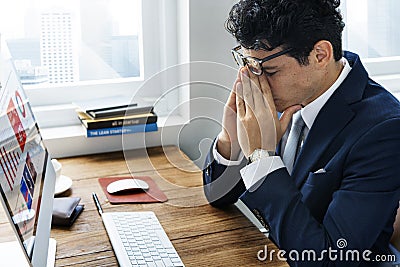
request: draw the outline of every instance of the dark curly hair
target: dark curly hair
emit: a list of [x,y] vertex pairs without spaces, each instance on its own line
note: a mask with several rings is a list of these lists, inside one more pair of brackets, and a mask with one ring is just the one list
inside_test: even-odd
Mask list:
[[288,54],[295,58],[301,64],[308,65],[308,57],[314,46],[319,40],[326,40],[332,43],[334,53],[334,57],[337,62],[342,56],[342,32],[344,27],[344,23],[339,8],[340,0],[242,0],[234,5],[225,24],[226,29],[231,33],[242,46],[251,49],[260,49],[260,41],[266,42],[267,49],[271,50],[280,46],[284,48],[293,48]]

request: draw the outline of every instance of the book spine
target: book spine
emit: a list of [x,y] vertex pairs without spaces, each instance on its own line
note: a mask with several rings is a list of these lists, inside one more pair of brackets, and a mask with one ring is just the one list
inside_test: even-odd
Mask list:
[[135,125],[145,124],[156,123],[157,121],[157,115],[152,116],[139,118],[124,119],[120,119],[107,121],[91,122],[83,123],[87,129],[98,129],[109,128],[126,126]]
[[99,129],[88,129],[87,132],[87,137],[111,136],[114,135],[128,134],[140,132],[146,132],[157,131],[158,129],[157,123],[150,123],[148,124],[132,125],[120,127],[107,128]]

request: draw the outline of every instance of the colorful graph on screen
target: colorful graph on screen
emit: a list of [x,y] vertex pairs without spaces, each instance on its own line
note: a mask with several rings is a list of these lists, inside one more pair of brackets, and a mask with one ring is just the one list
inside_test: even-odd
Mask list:
[[11,214],[12,219],[23,239],[27,240],[34,235],[38,212],[37,211],[40,193],[43,185],[43,179],[45,170],[46,154],[43,142],[40,135],[38,127],[27,98],[22,88],[12,64],[11,60],[8,60],[9,65],[2,66],[1,76],[0,99],[0,187],[3,197],[6,201]]

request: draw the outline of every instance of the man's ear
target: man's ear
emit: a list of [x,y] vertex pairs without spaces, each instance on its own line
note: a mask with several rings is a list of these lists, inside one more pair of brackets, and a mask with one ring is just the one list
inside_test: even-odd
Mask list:
[[314,53],[312,53],[313,56],[316,61],[317,64],[323,64],[323,65],[327,64],[332,60],[334,56],[333,53],[333,49],[332,44],[328,41],[324,40],[320,40],[322,41],[318,41],[314,46],[314,50],[313,48]]

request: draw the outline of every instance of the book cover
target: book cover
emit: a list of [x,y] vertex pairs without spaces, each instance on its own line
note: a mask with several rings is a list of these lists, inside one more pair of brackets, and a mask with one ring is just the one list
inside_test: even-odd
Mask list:
[[126,126],[109,128],[97,129],[86,129],[87,137],[94,137],[107,136],[118,135],[135,133],[142,132],[148,132],[157,131],[158,129],[157,123],[151,123],[147,124],[133,125]]
[[133,106],[121,107],[102,109],[91,111],[86,112],[88,115],[95,119],[112,117],[138,114],[149,113],[153,112],[154,107],[152,106],[143,106],[137,105],[139,106]]
[[110,128],[124,126],[144,124],[153,123],[157,122],[158,116],[154,113],[149,113],[141,114],[126,116],[122,116],[106,118],[98,119],[93,119],[85,113],[81,112],[76,112],[78,113],[78,117],[83,125],[88,129],[95,129]]
[[137,103],[130,103],[130,99],[124,96],[118,95],[116,96],[109,97],[103,98],[97,98],[88,100],[80,101],[75,101],[73,104],[80,110],[85,113],[92,112],[107,110],[112,109],[124,109],[128,107],[138,106],[137,105]]

